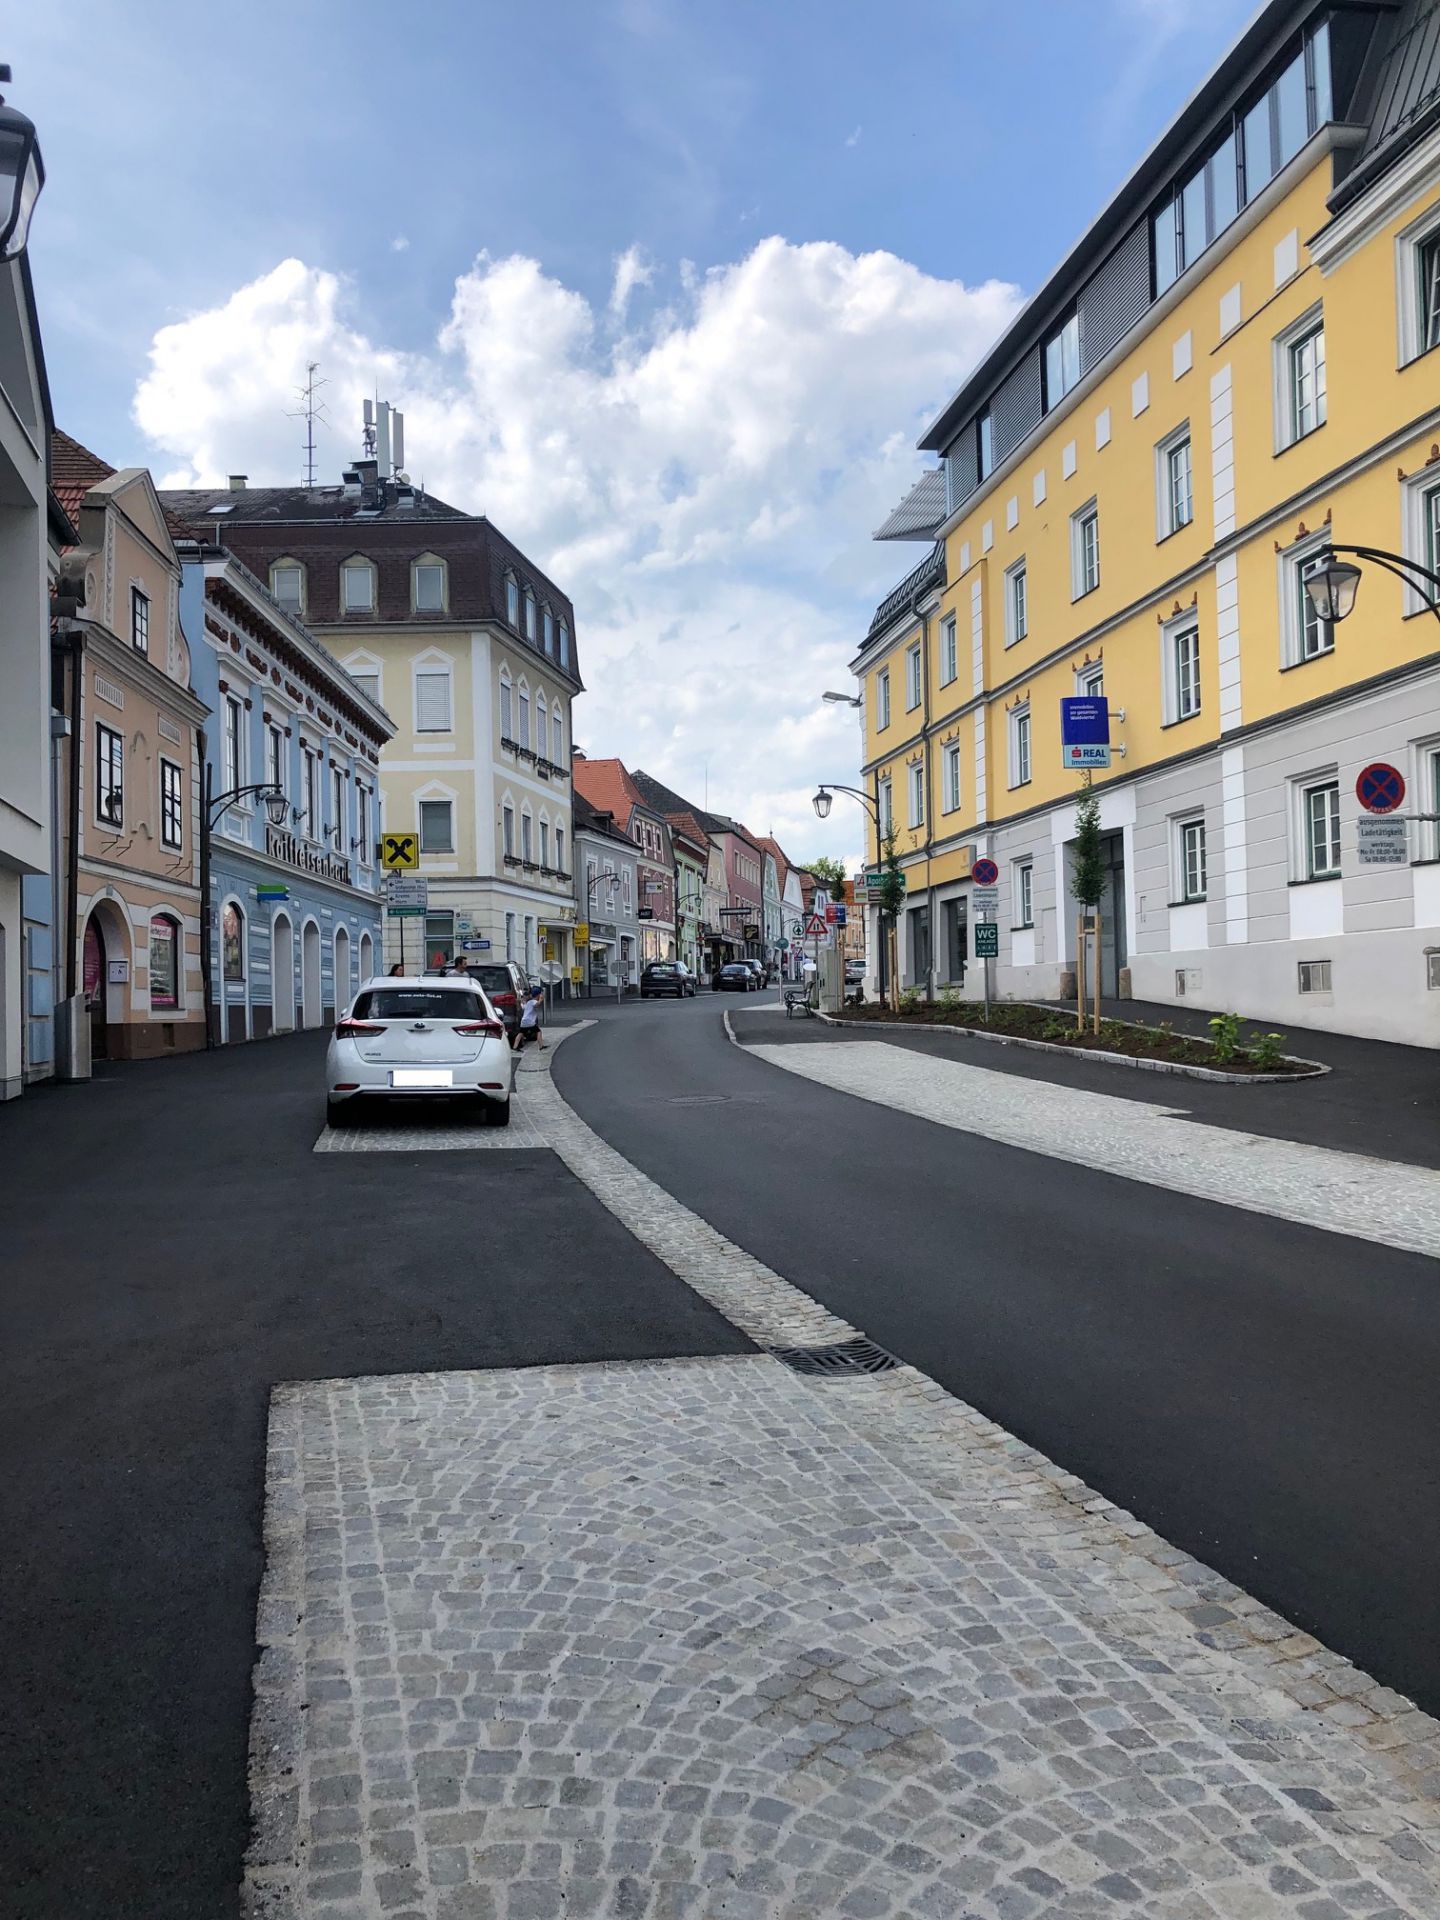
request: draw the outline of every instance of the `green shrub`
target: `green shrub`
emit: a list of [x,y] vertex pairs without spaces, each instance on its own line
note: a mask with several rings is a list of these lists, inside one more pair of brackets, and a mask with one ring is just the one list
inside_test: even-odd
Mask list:
[[899,999],[902,1012],[909,1013],[916,1012],[922,1004],[922,991],[917,987],[913,986],[902,990]]
[[1208,1023],[1213,1037],[1213,1057],[1218,1062],[1231,1062],[1239,1051],[1239,1034],[1242,1023],[1241,1016],[1233,1012],[1213,1016]]
[[1259,1072],[1274,1072],[1281,1068],[1285,1059],[1284,1049],[1288,1037],[1278,1032],[1269,1032],[1255,1036],[1249,1049],[1250,1061]]

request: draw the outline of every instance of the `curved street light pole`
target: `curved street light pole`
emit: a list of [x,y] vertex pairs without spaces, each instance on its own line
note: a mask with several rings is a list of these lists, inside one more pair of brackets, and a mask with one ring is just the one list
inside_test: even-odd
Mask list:
[[1436,619],[1440,621],[1440,575],[1406,556],[1369,546],[1332,542],[1324,546],[1303,582],[1319,618],[1329,625],[1341,622],[1353,611],[1362,575],[1361,568],[1334,556],[1345,553],[1375,564],[1398,577],[1416,593]]
[[[876,830],[878,862],[882,848],[881,820],[878,796],[873,796],[866,791],[839,782],[827,782],[820,785],[812,801],[817,816],[823,820],[829,817],[833,792],[843,792],[859,801],[871,815]],[[888,966],[885,936],[885,914],[883,908],[877,908],[877,934],[879,942],[879,989],[881,1001],[886,999]]]
[[201,964],[206,1050],[213,1050],[216,1043],[211,1021],[211,1003],[213,980],[211,949],[213,922],[210,881],[211,875],[211,843],[213,827],[229,808],[247,796],[262,795],[268,820],[272,826],[283,826],[289,806],[289,801],[281,789],[268,782],[245,784],[212,796],[209,790],[211,771],[205,756],[206,744],[203,731],[198,739],[205,786],[200,849],[201,861],[200,884],[202,929]]

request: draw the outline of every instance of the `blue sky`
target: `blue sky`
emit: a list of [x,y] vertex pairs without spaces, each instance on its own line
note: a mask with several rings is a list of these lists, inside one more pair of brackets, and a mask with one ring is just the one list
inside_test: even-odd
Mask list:
[[173,478],[247,467],[254,480],[299,478],[285,401],[296,366],[312,350],[332,382],[328,470],[352,453],[358,394],[373,385],[408,410],[410,464],[461,504],[488,511],[559,574],[575,600],[590,692],[576,734],[689,787],[708,758],[712,799],[815,849],[850,851],[854,832],[834,817],[823,835],[801,804],[815,776],[843,777],[856,755],[843,715],[813,711],[814,683],[838,684],[876,596],[920,554],[866,540],[915,470],[914,432],[1099,208],[1253,12],[1251,0],[921,0],[902,7],[837,0],[565,0],[549,5],[254,4],[238,9],[61,2],[10,23],[11,100],[37,120],[49,176],[31,240],[52,388],[60,422],[115,463],[142,462]]

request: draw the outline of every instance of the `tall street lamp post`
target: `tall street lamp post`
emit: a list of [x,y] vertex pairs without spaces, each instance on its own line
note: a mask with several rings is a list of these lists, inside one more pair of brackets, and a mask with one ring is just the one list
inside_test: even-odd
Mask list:
[[[604,882],[609,890],[607,904],[613,912],[615,888],[619,885],[619,872],[613,868],[597,874],[587,882],[587,913],[593,915],[596,888]],[[622,1002],[623,986],[618,952],[615,963],[617,1006]],[[593,996],[593,943],[587,947],[587,981],[591,986]],[[615,940],[618,946],[618,928]]]
[[[856,799],[870,814],[876,830],[877,860],[882,849],[881,817],[878,798],[863,790],[840,783],[822,783],[813,798],[813,806],[818,818],[827,820],[833,803],[833,792],[843,792]],[[877,912],[877,930],[879,949],[879,986],[881,1002],[886,999],[887,987],[888,952],[885,936],[885,912],[883,906]],[[825,694],[827,700],[844,700],[849,696]]]
[[[201,964],[205,1022],[206,1050],[214,1049],[215,1041],[211,1023],[211,1003],[213,979],[211,963],[211,943],[213,931],[213,907],[211,897],[211,844],[214,825],[230,807],[250,795],[262,798],[269,824],[278,828],[285,824],[289,811],[289,802],[283,791],[267,782],[238,786],[213,797],[209,792],[210,768],[205,768],[206,797],[202,815],[200,887],[202,920]],[[204,744],[202,735],[200,750],[203,758]]]

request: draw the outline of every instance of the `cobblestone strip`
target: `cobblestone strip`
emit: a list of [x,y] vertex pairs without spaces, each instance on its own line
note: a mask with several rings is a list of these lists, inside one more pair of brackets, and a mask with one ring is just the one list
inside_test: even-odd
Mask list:
[[248,1920],[561,1920],[561,1916],[724,1920],[963,1920],[1430,1920],[1440,1902],[1440,1865],[1422,1807],[1381,1775],[1346,1728],[1309,1715],[1189,1631],[1179,1613],[1134,1578],[1116,1519],[1051,1500],[1024,1450],[916,1374],[885,1375],[835,1388],[758,1357],[326,1381],[277,1390],[271,1448],[282,1517],[267,1533],[289,1571],[267,1579],[265,1624],[292,1657],[271,1672],[290,1709],[273,1708],[256,1775],[278,1859],[252,1863],[245,1892]]
[[849,1094],[955,1129],[1144,1183],[1432,1257],[1440,1256],[1440,1181],[1432,1170],[1271,1137],[1254,1136],[1188,1119],[1175,1108],[1025,1078],[916,1053],[879,1041],[852,1040],[844,1044],[743,1045],[746,1052],[767,1063]]
[[[1026,1497],[1044,1497],[1080,1512],[1094,1540],[1114,1547],[1134,1588],[1168,1608],[1200,1643],[1223,1651],[1305,1709],[1351,1728],[1391,1775],[1440,1807],[1440,1724],[1210,1569],[1174,1548],[1147,1525],[911,1368],[903,1376],[919,1391],[939,1396],[986,1446],[1025,1467]],[[600,1139],[555,1089],[547,1061],[533,1060],[538,1079],[528,1092],[540,1126],[570,1168],[627,1227],[701,1295],[762,1346],[815,1345],[856,1337],[861,1331],[840,1320],[678,1202]],[[797,1054],[852,1055],[867,1046],[853,1041],[844,1047],[787,1045],[772,1050],[781,1065]],[[974,1070],[1008,1088],[1031,1084]],[[1227,1135],[1245,1150],[1271,1143]],[[1084,1095],[1131,1112],[1136,1103]],[[893,1057],[900,1051],[877,1043],[876,1051]],[[746,1048],[769,1059],[772,1049]],[[1140,1106],[1141,1115],[1164,1112]],[[581,1032],[580,1025],[555,1037]]]
[[468,1117],[459,1125],[440,1126],[433,1117],[402,1126],[396,1124],[394,1113],[366,1116],[360,1125],[339,1128],[326,1124],[312,1148],[316,1153],[356,1153],[518,1149],[536,1149],[548,1144],[537,1128],[527,1100],[512,1093],[510,1123],[505,1129],[490,1128],[479,1113]]

